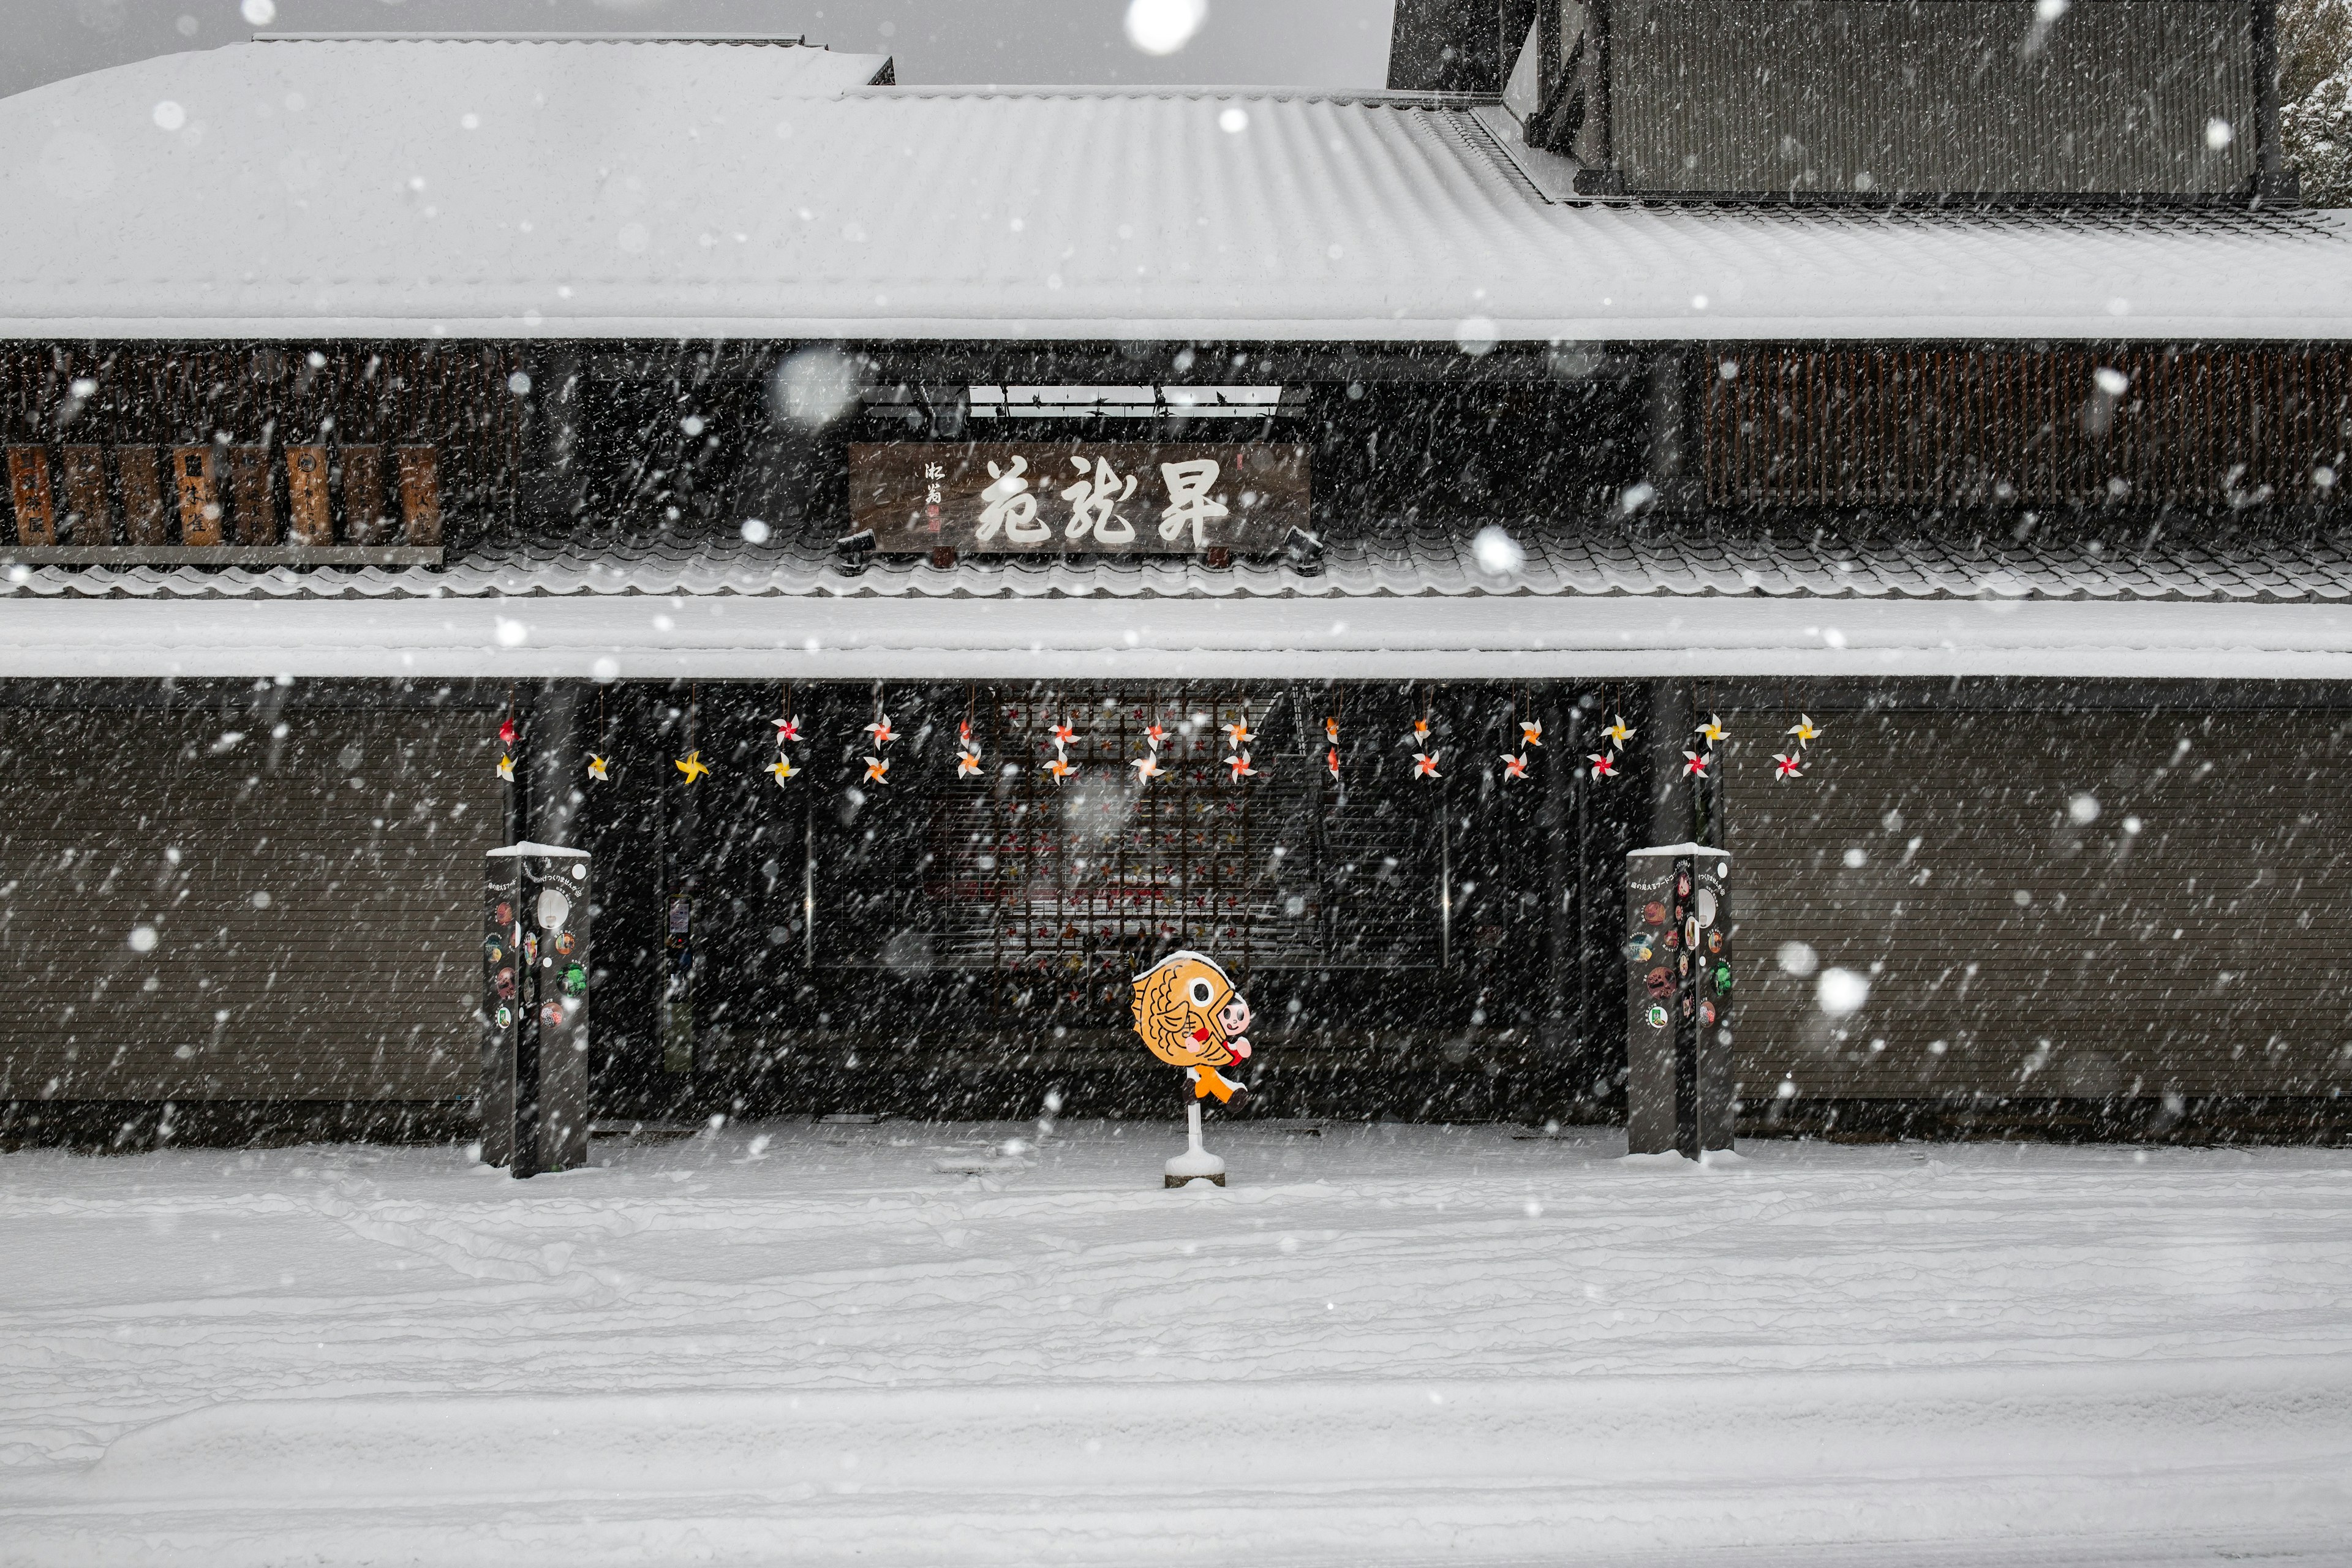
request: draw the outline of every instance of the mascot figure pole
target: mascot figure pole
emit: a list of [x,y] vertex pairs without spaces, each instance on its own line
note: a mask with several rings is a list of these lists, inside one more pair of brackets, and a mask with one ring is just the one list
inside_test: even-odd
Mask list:
[[1201,1100],[1213,1095],[1223,1105],[1247,1100],[1247,1089],[1224,1078],[1217,1069],[1250,1057],[1252,1047],[1241,1034],[1251,1023],[1251,1010],[1219,964],[1202,953],[1180,949],[1134,977],[1132,1012],[1135,1030],[1151,1053],[1163,1062],[1185,1069],[1193,1089],[1187,1102],[1188,1150],[1166,1163],[1165,1186],[1177,1188],[1200,1178],[1225,1185],[1225,1163],[1202,1146]]

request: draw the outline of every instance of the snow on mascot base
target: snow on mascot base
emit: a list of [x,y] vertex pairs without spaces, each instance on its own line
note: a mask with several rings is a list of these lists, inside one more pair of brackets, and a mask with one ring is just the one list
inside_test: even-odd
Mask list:
[[1179,949],[1134,977],[1132,1012],[1135,1030],[1155,1058],[1187,1070],[1193,1082],[1193,1101],[1213,1095],[1222,1103],[1231,1103],[1237,1094],[1246,1099],[1244,1088],[1224,1078],[1217,1069],[1248,1058],[1252,1047],[1242,1033],[1251,1023],[1251,1010],[1217,962],[1197,952]]

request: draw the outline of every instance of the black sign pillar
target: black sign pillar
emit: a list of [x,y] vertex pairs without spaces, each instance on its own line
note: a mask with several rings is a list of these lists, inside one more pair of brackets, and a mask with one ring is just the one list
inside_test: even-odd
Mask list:
[[1626,858],[1626,941],[1628,1027],[1628,1152],[1679,1152],[1689,1158],[1732,1147],[1732,960],[1727,881],[1730,858],[1725,851],[1685,843],[1632,851]]
[[589,1132],[589,858],[585,851],[526,842],[488,851],[485,863],[483,1032],[479,1096],[484,1163],[509,1168],[518,1178],[585,1164]]

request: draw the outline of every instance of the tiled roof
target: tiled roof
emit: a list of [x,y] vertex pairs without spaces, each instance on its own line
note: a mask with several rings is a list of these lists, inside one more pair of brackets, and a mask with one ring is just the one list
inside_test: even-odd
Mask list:
[[2333,534],[2290,540],[2250,535],[2127,545],[2095,541],[1991,544],[1914,536],[1858,537],[1831,530],[1770,532],[1719,526],[1650,527],[1617,532],[1509,530],[1526,559],[1509,573],[1486,572],[1466,531],[1399,521],[1329,544],[1319,574],[1278,563],[1244,560],[1217,570],[1189,558],[966,558],[946,568],[920,557],[878,557],[859,575],[844,574],[823,541],[790,538],[757,547],[736,538],[676,538],[602,547],[506,545],[479,549],[442,568],[79,568],[9,565],[0,582],[9,595],[45,597],[358,599],[556,595],[806,596],[842,599],[1089,597],[1230,599],[1370,597],[1722,595],[1839,599],[2048,599],[2308,602],[2352,599],[2352,549]]
[[804,50],[566,43],[309,42],[236,46],[107,69],[0,100],[0,142],[20,154],[0,169],[0,335],[17,337],[620,337],[1395,342],[1780,338],[2352,339],[2352,226],[2341,216],[1910,214],[1874,217],[1734,208],[1565,205],[1544,200],[1467,106],[1385,96],[1263,90],[901,89],[856,86],[880,61]]

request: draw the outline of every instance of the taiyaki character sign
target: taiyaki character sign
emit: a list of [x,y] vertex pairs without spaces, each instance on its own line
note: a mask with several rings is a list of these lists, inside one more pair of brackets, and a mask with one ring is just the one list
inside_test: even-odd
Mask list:
[[1173,952],[1133,978],[1132,1016],[1136,1032],[1156,1058],[1185,1070],[1193,1089],[1187,1105],[1188,1151],[1167,1163],[1166,1184],[1174,1187],[1202,1178],[1224,1185],[1224,1162],[1202,1147],[1201,1101],[1212,1095],[1225,1105],[1248,1096],[1245,1089],[1219,1071],[1250,1057],[1253,1048],[1244,1034],[1253,1017],[1248,1005],[1215,960],[1191,950]]

